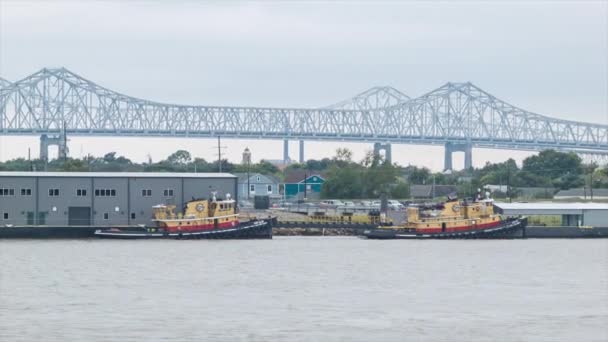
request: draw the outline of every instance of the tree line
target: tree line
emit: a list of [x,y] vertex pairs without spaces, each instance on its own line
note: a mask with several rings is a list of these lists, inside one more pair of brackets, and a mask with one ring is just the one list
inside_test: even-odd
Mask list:
[[[274,165],[264,160],[248,165],[232,163],[225,159],[221,161],[222,171],[231,173],[248,172],[272,175],[281,180],[292,170],[306,170],[308,174],[321,173],[326,180],[323,186],[322,196],[328,198],[377,198],[383,193],[395,198],[408,198],[410,194],[410,186],[421,184],[452,185],[457,187],[460,196],[470,196],[479,188],[489,184],[506,186],[511,193],[504,196],[515,196],[518,188],[531,187],[554,189],[564,189],[588,187],[599,188],[608,188],[608,169],[594,164],[585,164],[577,154],[546,150],[524,159],[521,167],[512,159],[498,163],[486,163],[483,167],[453,172],[433,172],[427,168],[411,165],[403,166],[385,161],[382,157],[369,152],[359,161],[354,161],[352,151],[343,148],[337,150],[334,157],[292,164],[281,171]],[[189,151],[179,150],[159,161],[135,162],[114,152],[108,153],[101,157],[87,156],[83,158],[54,159],[48,162],[39,159],[29,160],[22,158],[0,162],[0,171],[80,171],[103,172],[217,172],[219,168],[218,161],[208,161],[202,158],[193,158]]]

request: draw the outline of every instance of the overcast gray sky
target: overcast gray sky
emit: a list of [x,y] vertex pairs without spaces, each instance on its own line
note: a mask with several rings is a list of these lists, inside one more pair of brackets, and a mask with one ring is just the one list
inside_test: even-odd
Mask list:
[[[411,96],[418,96],[449,81],[470,81],[496,96],[524,109],[555,117],[608,124],[608,1],[469,2],[299,2],[214,2],[166,1],[162,2],[120,1],[0,1],[0,76],[12,80],[18,80],[44,67],[65,67],[108,88],[137,97],[165,102],[190,104],[318,107],[342,100],[373,86],[390,85]],[[69,145],[73,156],[91,153],[99,155],[111,149],[141,162],[149,152],[157,161],[178,148],[188,148],[194,155],[214,159],[211,140],[163,139],[110,139],[72,137]],[[403,164],[423,164],[438,170],[443,164],[442,148],[401,145],[393,148],[394,159]],[[254,159],[279,159],[282,155],[282,143],[266,141],[227,141],[227,155],[235,161],[246,145],[253,149]],[[0,160],[26,155],[28,145],[37,154],[38,138],[1,138],[0,143]],[[307,157],[318,158],[332,155],[336,147],[347,145],[359,159],[370,146],[365,144],[307,143]],[[486,160],[499,161],[511,156],[521,159],[529,153],[522,152],[474,150],[474,164],[483,165]],[[297,146],[293,143],[291,156],[297,159]],[[455,165],[463,165],[461,155]]]

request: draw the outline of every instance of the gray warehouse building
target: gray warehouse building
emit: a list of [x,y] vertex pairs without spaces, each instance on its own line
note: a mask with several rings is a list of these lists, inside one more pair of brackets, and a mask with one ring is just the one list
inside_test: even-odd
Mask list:
[[0,172],[0,226],[5,225],[91,225],[96,226],[149,224],[152,216],[152,206],[159,204],[175,204],[179,210],[192,198],[207,198],[216,190],[219,198],[229,194],[236,200],[238,195],[237,176],[225,173],[163,173],[95,172]]
[[530,203],[495,203],[495,207],[497,207],[499,212],[505,215],[546,216],[561,216],[561,226],[581,226],[604,227],[608,227],[608,203],[582,202],[578,203],[564,202],[532,202]]

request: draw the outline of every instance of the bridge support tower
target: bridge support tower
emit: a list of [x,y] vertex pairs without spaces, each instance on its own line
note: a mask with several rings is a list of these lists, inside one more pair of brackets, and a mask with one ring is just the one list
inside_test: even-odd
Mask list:
[[305,162],[304,157],[304,142],[305,141],[301,140],[299,142],[299,163],[303,163]]
[[472,145],[469,143],[455,143],[447,142],[445,145],[444,170],[453,170],[452,156],[453,152],[465,152],[464,168],[468,170],[472,167]]
[[378,143],[374,143],[374,153],[375,157],[380,155],[380,151],[384,150],[385,157],[385,161],[392,163],[391,143],[382,143],[376,142]]
[[53,135],[49,136],[45,134],[41,135],[40,140],[40,159],[43,160],[48,161],[48,149],[50,145],[58,145],[58,159],[65,159],[67,156],[67,143],[66,138],[64,133],[57,135]]
[[290,161],[289,152],[289,140],[285,139],[283,141],[283,160],[284,164],[286,164]]

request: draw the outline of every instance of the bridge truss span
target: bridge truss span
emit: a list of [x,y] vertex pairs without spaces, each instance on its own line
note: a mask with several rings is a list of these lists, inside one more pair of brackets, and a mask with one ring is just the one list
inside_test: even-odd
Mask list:
[[50,69],[45,68],[17,82],[1,82],[0,87],[0,135],[35,135],[60,133],[65,124],[67,134],[97,136],[130,136],[221,137],[255,139],[284,139],[427,144],[466,144],[477,147],[525,150],[540,150],[550,148],[595,154],[608,154],[608,125],[595,124],[555,119],[526,111],[500,100],[470,83],[448,83],[422,96],[412,99],[390,87],[377,87],[358,95],[350,101],[346,101],[324,108],[277,108],[181,105],[160,103],[131,97],[100,86],[64,68]]

